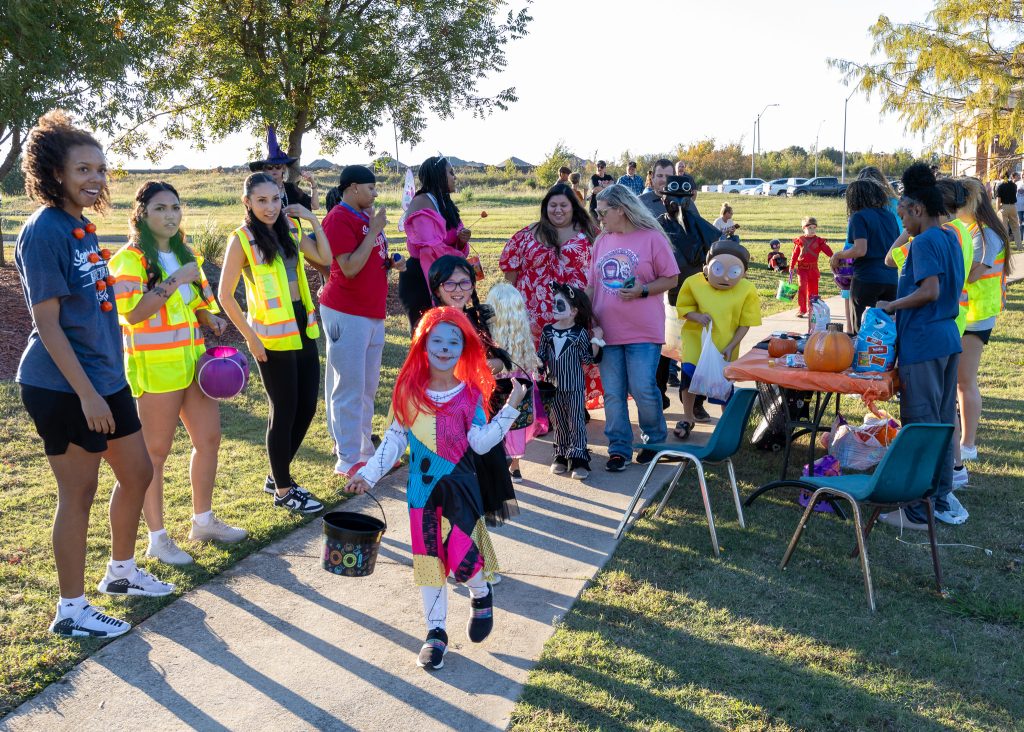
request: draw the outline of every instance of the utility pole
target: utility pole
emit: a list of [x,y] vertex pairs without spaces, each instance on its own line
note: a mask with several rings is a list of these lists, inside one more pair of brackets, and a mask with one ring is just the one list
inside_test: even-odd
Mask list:
[[844,102],[843,142],[842,160],[841,169],[841,182],[845,183],[846,157],[846,146],[847,124],[847,108],[849,100],[857,91],[856,87],[849,96],[847,96]]
[[767,104],[761,112],[756,116],[754,124],[754,141],[752,141],[751,168],[751,178],[755,177],[755,141],[759,153],[760,120],[761,118],[768,108],[780,106],[776,103],[771,104]]
[[820,121],[816,136],[815,148],[814,167],[814,177],[818,177],[818,154],[819,148],[820,130],[825,120],[824,119]]

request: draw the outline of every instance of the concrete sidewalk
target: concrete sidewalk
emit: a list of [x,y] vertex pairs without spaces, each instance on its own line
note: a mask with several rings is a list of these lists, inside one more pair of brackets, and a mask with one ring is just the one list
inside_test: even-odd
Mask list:
[[[590,429],[594,472],[586,484],[549,474],[550,437],[533,441],[522,464],[526,482],[516,487],[522,515],[492,534],[504,577],[495,590],[495,631],[482,645],[471,644],[464,633],[470,607],[465,587],[454,588],[449,613],[450,650],[443,669],[428,673],[413,663],[425,636],[419,589],[413,585],[407,512],[404,496],[405,469],[382,482],[376,491],[389,521],[374,574],[365,578],[343,578],[326,573],[319,566],[321,522],[315,521],[184,596],[104,648],[0,722],[2,730],[169,729],[493,730],[506,728],[513,705],[555,625],[615,549],[614,531],[643,471],[637,465],[618,475],[604,472],[603,414],[596,411]],[[733,520],[727,492],[714,499],[725,527]],[[346,504],[346,510],[378,511],[372,501],[362,496]],[[670,467],[660,467],[649,496],[668,478]]]
[[[525,681],[557,623],[615,549],[614,531],[643,471],[638,465],[616,475],[603,471],[606,454],[602,411],[595,411],[589,430],[595,469],[586,484],[549,474],[550,436],[532,442],[522,466],[526,482],[516,487],[522,515],[492,534],[504,577],[495,590],[495,631],[482,645],[469,644],[464,630],[470,608],[465,588],[454,589],[449,612],[450,650],[443,669],[429,674],[413,663],[425,635],[419,592],[412,580],[404,469],[382,482],[376,491],[389,521],[374,575],[362,579],[337,577],[319,569],[321,522],[311,523],[184,596],[104,648],[0,722],[0,730],[169,729],[233,730],[246,728],[360,730],[503,730]],[[795,318],[796,309],[768,317],[743,340],[742,353],[774,330],[806,331],[807,320]],[[720,533],[737,524],[727,489],[711,484],[712,501]],[[668,478],[671,467],[661,466],[636,514]],[[346,509],[375,513],[376,505],[365,496],[346,503]],[[701,444],[715,425],[698,425],[687,444]],[[681,416],[677,398],[666,415],[669,429]],[[842,319],[842,299],[828,300],[835,320]]]

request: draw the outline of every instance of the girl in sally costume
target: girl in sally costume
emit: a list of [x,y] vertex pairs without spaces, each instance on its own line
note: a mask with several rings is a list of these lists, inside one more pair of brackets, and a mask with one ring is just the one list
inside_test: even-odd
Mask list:
[[517,382],[506,404],[488,421],[487,406],[496,385],[481,342],[467,316],[450,306],[429,310],[418,323],[407,358],[396,381],[392,405],[393,421],[372,459],[348,482],[347,491],[361,494],[376,484],[392,467],[408,447],[411,454],[407,494],[410,518],[414,577],[421,590],[428,635],[416,661],[422,668],[441,669],[448,642],[446,627],[448,596],[446,579],[449,574],[469,588],[473,611],[466,631],[472,642],[482,642],[493,628],[493,592],[483,573],[496,570],[496,560],[485,524],[483,506],[473,453],[483,454],[502,441],[516,417],[527,388]]

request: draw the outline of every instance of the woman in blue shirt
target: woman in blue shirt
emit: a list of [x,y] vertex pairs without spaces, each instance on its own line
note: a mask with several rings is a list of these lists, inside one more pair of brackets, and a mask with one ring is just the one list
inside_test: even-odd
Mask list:
[[[899,275],[896,301],[878,301],[876,307],[896,316],[901,415],[903,424],[924,423],[954,424],[956,417],[957,370],[961,346],[959,332],[955,321],[959,310],[959,298],[965,279],[963,256],[956,231],[942,226],[942,218],[947,213],[935,178],[926,164],[911,165],[903,175],[904,194],[898,207],[905,229],[914,239]],[[951,440],[939,473],[937,489],[933,498],[935,517],[944,523],[961,524],[967,520],[967,512],[952,493],[953,453]],[[920,504],[879,517],[885,522],[905,528],[927,530],[925,510],[931,510],[930,503],[925,509]]]
[[43,116],[27,137],[23,167],[27,193],[41,205],[20,231],[14,257],[34,325],[16,375],[24,404],[44,444],[46,455],[57,482],[58,498],[52,536],[60,598],[50,631],[68,637],[113,637],[126,633],[131,625],[101,613],[86,601],[84,591],[87,530],[102,458],[108,462],[118,480],[110,499],[111,557],[98,590],[106,594],[158,596],[170,594],[175,588],[135,566],[134,554],[140,511],[153,471],[124,369],[121,338],[112,286],[115,281],[107,267],[110,251],[99,247],[95,225],[82,215],[86,207],[102,211],[108,206],[107,168],[101,146],[88,132],[75,128],[63,112],[53,111]]

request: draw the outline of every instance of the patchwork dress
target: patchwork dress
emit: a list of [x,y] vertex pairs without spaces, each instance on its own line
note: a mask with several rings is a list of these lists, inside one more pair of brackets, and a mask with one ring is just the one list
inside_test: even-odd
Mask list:
[[446,392],[427,391],[427,396],[436,406],[436,414],[421,412],[410,427],[404,427],[396,420],[392,422],[374,456],[359,473],[372,486],[394,465],[408,447],[411,451],[407,491],[415,583],[421,586],[443,587],[449,573],[459,582],[465,582],[481,570],[489,577],[498,570],[497,561],[484,520],[484,510],[474,456],[484,454],[501,442],[519,411],[506,405],[487,423],[480,391],[466,383]]

